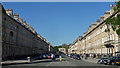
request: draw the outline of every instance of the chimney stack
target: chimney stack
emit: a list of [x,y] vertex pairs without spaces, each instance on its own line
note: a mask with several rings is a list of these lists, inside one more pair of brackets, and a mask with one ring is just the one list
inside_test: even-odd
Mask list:
[[104,19],[108,18],[110,15],[110,11],[106,11],[104,14]]
[[111,10],[110,8],[110,12],[111,16],[114,12],[114,9],[116,6],[112,4],[113,5],[110,5]]
[[41,39],[42,38],[40,34],[37,34],[37,36]]
[[29,24],[26,23],[25,27],[26,26],[28,28],[29,28]]
[[35,29],[31,26],[29,28],[34,32],[32,33],[36,33]]
[[83,37],[88,33],[86,32],[84,32],[83,35]]
[[23,22],[23,18],[19,18],[19,20],[22,24]]
[[11,9],[6,9],[6,13],[9,15],[13,15],[13,10]]
[[93,25],[96,23],[92,22],[92,26]]
[[100,22],[100,20],[97,20],[97,26]]
[[104,21],[104,16],[101,16],[100,18],[100,22]]
[[18,18],[19,20],[19,15],[17,14],[12,15],[15,17],[13,18],[17,20]]
[[25,20],[23,23],[25,26],[27,24]]

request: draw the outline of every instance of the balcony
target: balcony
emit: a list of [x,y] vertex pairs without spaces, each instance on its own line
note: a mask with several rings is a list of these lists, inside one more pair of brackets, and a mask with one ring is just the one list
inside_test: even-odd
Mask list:
[[105,41],[104,44],[106,47],[107,48],[112,48],[113,47],[114,49],[114,44],[117,44],[119,42],[114,40],[108,40],[110,41]]

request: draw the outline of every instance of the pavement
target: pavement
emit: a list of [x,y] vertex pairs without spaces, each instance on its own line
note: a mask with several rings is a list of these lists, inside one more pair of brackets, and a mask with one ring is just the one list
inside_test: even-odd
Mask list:
[[87,57],[89,58],[85,59],[84,58],[81,60],[87,61],[85,62],[97,63],[97,62],[99,59]]
[[15,60],[3,61],[1,62],[2,66],[13,65],[26,64],[38,63],[43,62],[51,62],[51,59],[44,59],[42,60],[36,60],[29,62],[31,61],[25,60]]

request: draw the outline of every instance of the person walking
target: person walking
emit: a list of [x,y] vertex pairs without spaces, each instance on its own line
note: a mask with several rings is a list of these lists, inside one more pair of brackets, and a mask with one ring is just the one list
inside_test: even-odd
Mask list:
[[53,54],[51,54],[52,61],[55,61],[55,55]]

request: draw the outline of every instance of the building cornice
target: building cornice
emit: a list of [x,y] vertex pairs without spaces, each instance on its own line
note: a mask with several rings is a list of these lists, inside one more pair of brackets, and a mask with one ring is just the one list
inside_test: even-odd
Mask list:
[[80,39],[83,39],[92,32],[100,26],[105,23],[107,19],[111,18],[117,14],[119,11],[120,13],[120,10],[116,11],[118,12],[115,12],[107,18],[94,28],[83,37]]

